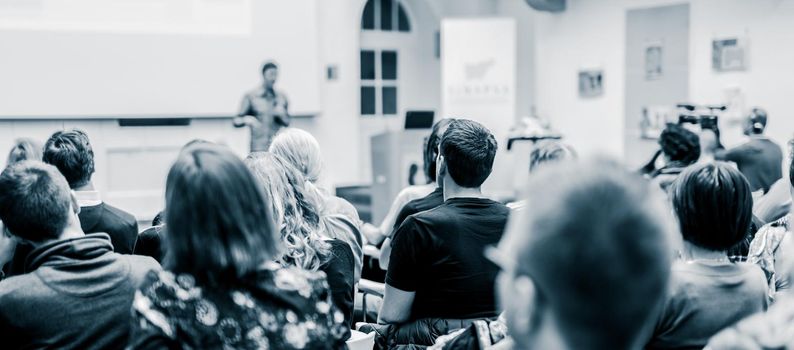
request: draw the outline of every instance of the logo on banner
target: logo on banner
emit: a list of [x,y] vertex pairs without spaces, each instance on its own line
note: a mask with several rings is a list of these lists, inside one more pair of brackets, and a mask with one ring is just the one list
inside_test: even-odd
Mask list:
[[493,78],[489,79],[489,73],[493,71],[497,63],[496,58],[491,58],[484,60],[463,62],[462,67],[464,80],[459,82],[454,82],[447,84],[447,90],[449,98],[464,100],[471,102],[480,102],[484,101],[493,102],[509,99],[510,89],[508,84],[495,82]]

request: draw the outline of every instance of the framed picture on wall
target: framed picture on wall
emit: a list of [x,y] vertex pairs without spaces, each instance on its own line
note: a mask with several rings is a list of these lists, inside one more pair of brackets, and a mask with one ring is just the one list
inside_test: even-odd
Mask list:
[[590,69],[588,70],[580,70],[578,74],[578,84],[579,96],[583,98],[590,98],[600,96],[603,94],[603,70],[599,69]]
[[748,56],[747,49],[747,38],[733,37],[732,38],[716,39],[712,40],[712,64],[713,70],[718,72],[731,71],[743,71],[747,69],[748,62],[747,61]]
[[660,78],[663,73],[663,47],[661,42],[650,42],[645,47],[644,56],[645,80],[655,80]]

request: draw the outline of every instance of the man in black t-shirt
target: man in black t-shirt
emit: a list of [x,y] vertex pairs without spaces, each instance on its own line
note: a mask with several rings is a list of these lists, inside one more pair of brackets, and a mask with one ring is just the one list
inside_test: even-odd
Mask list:
[[485,258],[483,252],[487,246],[494,245],[501,239],[509,212],[508,207],[483,197],[480,187],[490,174],[497,148],[496,140],[489,130],[474,121],[456,120],[451,123],[442,138],[438,160],[438,179],[443,186],[444,203],[438,207],[409,216],[394,233],[391,256],[386,278],[386,289],[382,308],[379,315],[379,323],[397,324],[422,318],[440,318],[463,319],[492,317],[498,315],[494,293],[494,284],[498,268]]

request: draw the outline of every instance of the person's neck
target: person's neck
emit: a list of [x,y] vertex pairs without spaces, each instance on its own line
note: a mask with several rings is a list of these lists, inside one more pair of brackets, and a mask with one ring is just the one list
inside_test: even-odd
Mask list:
[[82,186],[79,186],[72,189],[75,191],[95,191],[95,188],[91,180],[89,182]]
[[79,222],[75,214],[75,218],[70,218],[69,223],[65,229],[61,233],[57,239],[48,240],[41,242],[30,242],[31,246],[38,247],[53,242],[83,237],[85,234],[81,227]]
[[729,262],[729,260],[726,251],[717,251],[699,247],[689,242],[684,242],[684,246],[682,252],[682,258],[686,261],[700,261]]
[[447,177],[444,179],[442,188],[445,201],[454,198],[485,198],[485,196],[483,195],[480,187],[472,188],[468,188],[459,186],[452,180]]

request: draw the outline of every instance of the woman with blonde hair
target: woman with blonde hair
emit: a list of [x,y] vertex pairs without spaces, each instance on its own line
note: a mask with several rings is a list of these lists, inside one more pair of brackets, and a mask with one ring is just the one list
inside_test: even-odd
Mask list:
[[354,206],[345,200],[330,194],[317,186],[322,176],[323,164],[319,142],[309,132],[295,128],[285,128],[277,135],[270,146],[269,151],[284,159],[296,168],[310,184],[306,187],[318,197],[321,208],[325,213],[345,215],[354,222],[359,222],[359,216]]
[[29,138],[20,138],[15,140],[14,145],[10,151],[7,158],[6,166],[25,160],[42,160],[42,145],[38,142]]
[[274,154],[265,152],[256,152],[249,155],[244,162],[258,182],[270,204],[272,212],[278,223],[282,242],[285,248],[278,260],[283,266],[296,266],[308,271],[323,271],[327,276],[333,301],[342,312],[348,326],[352,326],[355,277],[354,273],[355,263],[352,250],[346,242],[336,239],[332,239],[322,233],[327,229],[312,197],[307,195],[302,175],[288,163]]
[[316,202],[322,225],[326,226],[324,233],[327,237],[341,240],[349,244],[354,254],[356,262],[355,274],[357,282],[359,280],[363,261],[361,226],[362,222],[355,207],[347,201],[331,194],[317,185],[322,179],[323,162],[319,142],[308,132],[295,128],[285,128],[277,134],[270,146],[269,151],[293,166],[302,176],[305,180],[305,193]]

